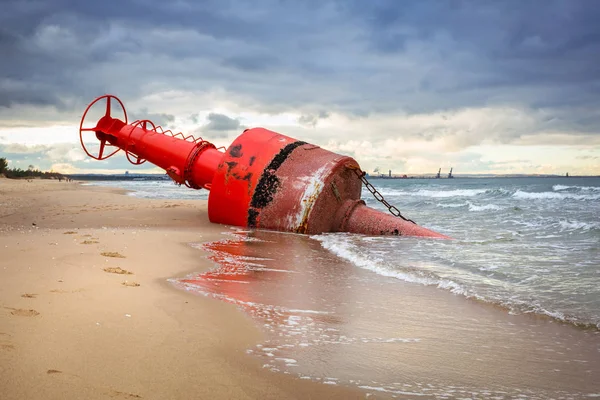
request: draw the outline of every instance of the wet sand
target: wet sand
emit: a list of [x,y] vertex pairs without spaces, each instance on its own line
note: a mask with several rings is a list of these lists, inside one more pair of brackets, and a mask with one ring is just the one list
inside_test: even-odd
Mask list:
[[329,384],[359,387],[375,397],[396,396],[407,398],[520,398],[539,399],[600,397],[600,335],[598,330],[586,330],[538,316],[528,315],[511,315],[505,310],[458,296],[438,288],[422,286],[378,275],[350,264],[323,250],[318,242],[305,236],[262,232],[235,233],[227,239],[201,246],[211,251],[211,258],[220,264],[219,269],[180,280],[180,285],[189,291],[209,295],[237,305],[263,327],[265,339],[250,351],[271,370]]
[[230,304],[209,298],[199,298],[173,288],[166,279],[196,271],[204,271],[214,266],[197,250],[187,244],[218,239],[231,228],[208,223],[205,201],[140,200],[126,195],[121,191],[63,182],[34,180],[30,182],[0,179],[0,399],[186,399],[197,398],[248,399],[365,398],[365,392],[354,388],[328,386],[269,371],[262,366],[261,360],[246,353],[264,338],[256,323]]

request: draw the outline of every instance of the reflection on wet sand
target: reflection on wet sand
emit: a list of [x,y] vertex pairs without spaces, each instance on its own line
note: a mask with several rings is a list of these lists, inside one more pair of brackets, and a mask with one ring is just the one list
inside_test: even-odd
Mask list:
[[210,295],[237,305],[254,318],[265,329],[266,341],[247,351],[262,358],[266,368],[329,384],[355,385],[376,396],[476,397],[576,398],[600,392],[600,384],[592,377],[600,375],[600,336],[595,332],[587,332],[529,316],[517,316],[429,287],[413,285],[357,268],[322,249],[319,243],[305,236],[258,231],[233,233],[232,238],[202,245],[218,267],[210,271],[174,281],[176,285],[192,292]]

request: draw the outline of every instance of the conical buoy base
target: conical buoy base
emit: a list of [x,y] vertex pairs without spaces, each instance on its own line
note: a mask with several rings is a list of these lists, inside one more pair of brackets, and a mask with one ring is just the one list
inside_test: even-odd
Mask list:
[[451,239],[448,236],[438,233],[395,216],[366,206],[363,202],[356,204],[346,218],[342,226],[340,227],[340,231],[377,236],[382,235],[410,236],[435,238],[444,239]]

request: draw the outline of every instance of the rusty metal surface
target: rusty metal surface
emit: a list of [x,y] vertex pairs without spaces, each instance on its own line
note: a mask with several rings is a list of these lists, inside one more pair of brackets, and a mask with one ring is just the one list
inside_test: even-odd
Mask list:
[[351,212],[344,224],[340,228],[341,231],[377,236],[384,235],[409,236],[415,236],[445,239],[450,239],[446,236],[421,226],[417,225],[387,213],[368,207],[363,204],[358,204]]
[[[352,198],[356,199],[360,197],[361,181],[344,165],[356,163],[352,158],[341,156],[313,145],[308,144],[300,147],[290,155],[286,161],[278,170],[278,178],[281,183],[281,187],[274,196],[274,201],[261,211],[261,218],[260,227],[285,231],[309,234],[334,231],[336,226],[335,219],[336,210],[340,207],[344,199]],[[335,185],[338,194],[332,189]]]

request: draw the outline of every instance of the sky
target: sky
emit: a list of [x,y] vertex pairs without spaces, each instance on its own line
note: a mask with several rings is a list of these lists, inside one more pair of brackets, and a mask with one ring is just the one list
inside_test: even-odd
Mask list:
[[[164,172],[148,164],[131,166],[122,152],[103,162],[87,157],[80,146],[78,126],[86,106],[100,95],[113,94],[123,101],[130,121],[147,118],[173,130],[201,136],[219,146],[228,146],[245,128],[263,127],[356,159],[363,169],[413,175],[454,169],[455,174],[543,174],[600,175],[600,3],[594,0],[469,0],[313,0],[244,1],[238,0],[102,0],[1,0],[0,23],[0,157],[8,158],[10,167],[26,169],[30,167],[66,173]],[[93,147],[93,137],[84,140]]]

